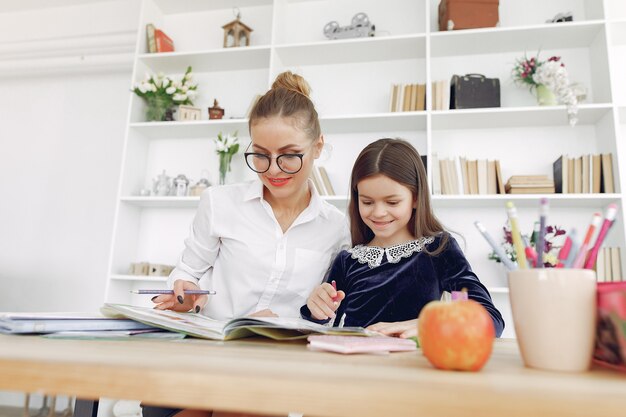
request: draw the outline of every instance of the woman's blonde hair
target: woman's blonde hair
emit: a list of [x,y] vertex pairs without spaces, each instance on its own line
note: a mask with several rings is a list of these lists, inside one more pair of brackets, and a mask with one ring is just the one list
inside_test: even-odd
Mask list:
[[260,119],[274,117],[284,117],[293,119],[297,127],[303,131],[313,140],[317,139],[321,135],[321,131],[318,114],[310,98],[310,86],[303,77],[290,71],[285,71],[277,76],[270,90],[257,100],[250,112],[249,119],[249,129]]

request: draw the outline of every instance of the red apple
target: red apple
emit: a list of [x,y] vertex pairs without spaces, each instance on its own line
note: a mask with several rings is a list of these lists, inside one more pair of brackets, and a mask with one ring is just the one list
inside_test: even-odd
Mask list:
[[485,308],[477,302],[472,300],[461,300],[451,302],[433,301],[427,304],[421,311],[418,318],[418,335],[420,346],[424,354],[431,364],[437,368],[447,370],[477,371],[481,369],[491,355],[495,331],[491,317]]

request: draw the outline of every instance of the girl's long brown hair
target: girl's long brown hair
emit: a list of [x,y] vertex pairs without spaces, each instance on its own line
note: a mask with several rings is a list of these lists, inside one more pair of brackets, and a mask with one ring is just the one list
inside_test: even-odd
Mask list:
[[437,249],[431,252],[425,249],[427,253],[434,255],[441,253],[450,237],[432,211],[429,188],[424,165],[418,152],[412,145],[403,140],[397,139],[384,138],[376,141],[367,146],[358,156],[353,168],[351,176],[349,210],[352,245],[366,244],[374,238],[374,233],[362,220],[359,211],[358,183],[364,179],[377,175],[383,175],[407,187],[412,193],[416,206],[407,226],[415,238],[441,235],[441,240]]

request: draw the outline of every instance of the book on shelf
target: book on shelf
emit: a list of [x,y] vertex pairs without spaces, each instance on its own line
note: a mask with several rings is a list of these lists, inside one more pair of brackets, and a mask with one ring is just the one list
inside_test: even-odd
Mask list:
[[317,191],[319,195],[335,195],[335,192],[327,172],[325,168],[314,165],[310,176]]
[[156,52],[162,53],[165,52],[174,52],[174,44],[172,39],[168,36],[160,29],[155,29],[154,33],[156,45]]
[[329,327],[299,318],[271,317],[244,317],[221,321],[212,319],[201,314],[191,313],[181,313],[168,310],[156,310],[152,308],[108,303],[101,308],[102,313],[111,317],[123,317],[156,327],[185,334],[194,337],[216,340],[229,340],[255,336],[261,336],[276,340],[289,340],[302,339],[312,334],[379,336],[381,334],[358,327]]
[[505,193],[502,177],[500,170],[500,164],[498,160],[489,160],[485,159],[473,160],[469,160],[464,157],[458,157],[451,159],[439,159],[439,170],[441,189],[441,194],[454,194],[473,195],[480,194],[484,195],[491,194]]
[[595,268],[598,282],[615,282],[624,281],[621,264],[621,251],[619,247],[602,247],[598,252]]
[[439,160],[437,153],[433,153],[431,156],[432,160],[432,192],[434,195],[438,195],[442,194],[441,181],[441,172]]
[[147,49],[149,53],[156,53],[157,51],[155,35],[155,31],[156,29],[154,25],[155,24],[150,23],[146,25],[147,48]]
[[555,192],[564,194],[573,193],[611,193],[615,192],[613,178],[612,156],[611,152],[606,154],[588,154],[575,157],[570,157],[567,155],[561,155],[553,162],[553,174],[555,185]]
[[153,329],[153,327],[136,321],[122,318],[114,318],[106,317],[100,314],[91,314],[74,312],[52,313],[21,313],[5,312],[0,314],[0,333],[19,334],[30,334],[51,333],[65,331],[75,331],[136,330]]

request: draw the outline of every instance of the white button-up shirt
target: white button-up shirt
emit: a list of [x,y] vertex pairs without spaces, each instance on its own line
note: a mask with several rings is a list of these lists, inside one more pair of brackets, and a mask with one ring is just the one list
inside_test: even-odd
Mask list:
[[296,219],[284,234],[270,206],[263,198],[263,185],[259,179],[249,182],[209,188],[203,192],[182,256],[169,277],[168,283],[171,288],[175,280],[182,279],[196,283],[203,289],[216,291],[217,295],[211,295],[202,313],[216,319],[227,319],[247,315],[267,308],[282,317],[300,317],[299,309],[306,301],[311,291],[322,282],[331,262],[339,251],[347,247],[350,241],[348,225],[344,216],[337,208],[322,200],[310,182],[311,198],[309,205]]

